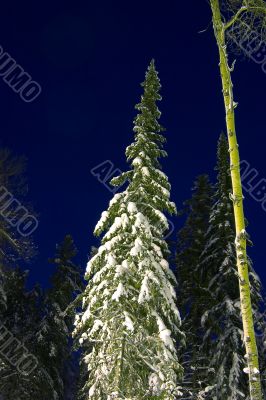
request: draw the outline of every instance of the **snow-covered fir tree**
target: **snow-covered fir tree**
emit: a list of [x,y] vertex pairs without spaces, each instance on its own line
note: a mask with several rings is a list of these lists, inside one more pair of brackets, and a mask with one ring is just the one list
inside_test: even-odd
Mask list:
[[[239,294],[239,281],[236,267],[235,230],[231,196],[232,190],[230,175],[230,166],[227,139],[223,133],[219,139],[217,155],[218,159],[217,168],[218,172],[215,197],[211,212],[208,231],[206,235],[206,244],[198,268],[202,276],[208,298],[208,308],[202,316],[201,322],[205,332],[202,350],[208,358],[208,367],[215,370],[215,374],[210,376],[209,386],[199,395],[200,399],[234,400],[247,399],[249,391],[248,386],[248,375],[244,373],[246,367]],[[250,263],[250,271],[252,287],[252,293],[254,308],[256,308],[260,300],[260,282]]]
[[[26,281],[27,273],[17,269],[10,269],[5,281],[4,289],[7,294],[7,307],[1,316],[1,321],[17,340],[37,359],[38,365],[29,375],[24,375],[1,356],[0,369],[0,392],[6,400],[16,399],[23,400],[39,399],[44,400],[74,400],[77,380],[77,374],[73,374],[73,366],[71,335],[73,328],[76,296],[81,293],[84,287],[80,269],[72,260],[77,253],[71,236],[67,235],[61,245],[57,246],[57,251],[55,257],[49,261],[56,264],[56,270],[52,278],[52,287],[44,295],[37,287],[30,291],[26,291]],[[16,353],[16,342],[10,350],[11,354]]]
[[71,365],[72,361],[72,352],[71,333],[73,329],[75,306],[75,300],[84,288],[84,284],[82,280],[80,267],[75,264],[73,260],[77,253],[72,237],[68,234],[61,244],[57,246],[56,256],[49,261],[56,265],[56,270],[52,277],[51,282],[52,286],[47,292],[45,298],[45,303],[44,316],[37,334],[38,346],[38,357],[45,368],[49,379],[49,384],[52,389],[52,397],[47,384],[47,399],[51,400],[54,399],[68,399],[75,392],[75,383],[72,378],[77,378],[72,373]]
[[176,258],[176,273],[179,284],[178,289],[178,302],[183,321],[183,328],[186,333],[186,349],[181,349],[181,353],[184,369],[184,384],[187,388],[187,398],[193,399],[210,375],[204,367],[204,355],[201,351],[202,336],[203,332],[201,326],[201,316],[208,306],[209,299],[201,280],[201,276],[200,272],[197,268],[200,258],[205,246],[205,238],[209,223],[210,212],[212,203],[212,196],[213,190],[207,175],[200,175],[195,181],[192,190],[192,197],[185,202],[185,208],[182,213],[186,215],[187,217],[184,225],[178,233],[177,251]]
[[[85,400],[87,399],[87,395],[86,391],[87,390],[83,391],[83,387],[85,386],[88,381],[89,377],[89,373],[88,368],[86,363],[82,362],[80,364],[78,382],[78,400]],[[79,359],[81,360],[92,351],[92,343],[87,341],[83,342],[82,344],[82,348],[80,348],[79,339],[78,334],[74,339],[74,346],[75,350],[79,350]],[[94,246],[92,246],[90,250],[89,260],[93,258],[97,253],[98,252],[98,248]]]
[[157,101],[161,100],[159,75],[157,74],[153,60],[149,67],[143,84],[144,92],[140,102],[136,107],[139,112],[134,122],[135,141],[126,150],[127,159],[131,164],[131,169],[111,181],[115,185],[120,185],[128,180],[129,184],[126,190],[116,194],[110,203],[107,211],[103,212],[95,230],[97,237],[105,232],[97,253],[88,263],[86,277],[88,283],[83,300],[83,314],[77,315],[75,334],[80,334],[80,345],[92,344],[92,351],[84,357],[89,373],[89,379],[82,391],[88,399],[102,400],[121,399],[135,400],[156,398],[172,400],[178,398],[181,392],[177,384],[183,372],[177,357],[177,341],[184,339],[180,327],[180,316],[176,305],[175,278],[167,263],[168,248],[163,236],[169,227],[164,212],[176,213],[175,205],[170,200],[170,185],[166,176],[161,170],[158,159],[167,155],[162,147],[165,139],[161,133],[163,129],[159,122],[160,112],[157,107]]

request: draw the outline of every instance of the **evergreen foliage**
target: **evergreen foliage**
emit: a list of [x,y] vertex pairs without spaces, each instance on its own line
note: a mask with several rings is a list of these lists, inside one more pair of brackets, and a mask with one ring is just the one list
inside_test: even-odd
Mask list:
[[202,366],[206,361],[200,349],[202,342],[203,333],[201,325],[201,316],[209,305],[209,297],[202,282],[200,271],[197,267],[199,263],[200,258],[205,246],[205,239],[209,224],[210,211],[212,203],[212,188],[207,175],[201,175],[195,180],[192,190],[192,197],[185,202],[185,208],[183,212],[187,217],[183,228],[179,231],[178,235],[176,261],[177,269],[177,276],[179,284],[178,289],[178,304],[180,304],[180,308],[183,321],[183,329],[186,333],[186,349],[181,349],[181,359],[185,369],[184,380],[187,390],[187,397],[195,396],[203,385],[207,378],[206,369]]
[[80,334],[80,345],[92,343],[93,349],[83,358],[90,372],[89,379],[83,390],[88,398],[105,400],[130,398],[136,400],[142,398],[174,399],[181,393],[176,383],[183,371],[177,358],[176,341],[183,336],[180,330],[180,316],[176,306],[175,279],[167,261],[168,249],[163,236],[169,225],[163,212],[175,213],[175,206],[170,200],[170,185],[166,176],[161,170],[158,158],[167,156],[162,147],[165,140],[161,133],[163,129],[158,122],[160,115],[156,102],[160,100],[160,84],[153,60],[148,69],[143,87],[144,91],[141,101],[136,107],[139,112],[134,122],[135,141],[126,150],[127,159],[131,164],[131,169],[112,180],[113,184],[120,185],[127,180],[130,182],[126,190],[115,195],[94,230],[97,236],[105,232],[97,253],[88,263],[86,276],[88,283],[83,300],[84,312],[76,317],[76,333]]
[[53,395],[50,399],[63,399],[67,392],[76,390],[66,380],[67,377],[72,376],[71,369],[71,365],[74,361],[71,355],[72,351],[71,334],[73,327],[75,306],[74,302],[76,298],[83,290],[83,283],[80,268],[74,264],[73,259],[76,255],[77,251],[71,236],[67,235],[62,243],[58,245],[55,257],[49,261],[57,266],[51,281],[52,285],[46,294],[44,302],[45,306],[44,317],[41,323],[39,331],[37,335],[38,341],[38,357],[45,367],[50,379]]
[[[219,139],[217,157],[217,168],[218,172],[215,197],[211,212],[205,247],[198,267],[208,295],[209,305],[202,317],[201,323],[205,331],[202,349],[207,358],[209,369],[214,369],[215,373],[211,378],[204,397],[212,399],[223,400],[228,399],[232,400],[244,398],[248,392],[248,378],[244,371],[246,365],[240,304],[239,282],[236,264],[235,237],[235,231],[232,199],[232,185],[230,175],[230,165],[228,153],[228,145],[226,137],[222,134]],[[260,301],[260,282],[249,259],[249,266],[252,285],[252,295],[255,309]]]

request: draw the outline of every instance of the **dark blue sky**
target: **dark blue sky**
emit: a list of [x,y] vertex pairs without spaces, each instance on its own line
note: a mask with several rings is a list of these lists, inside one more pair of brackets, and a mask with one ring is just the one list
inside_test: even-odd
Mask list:
[[[42,94],[32,103],[25,103],[0,79],[1,131],[1,144],[9,147],[19,154],[25,154],[28,159],[29,198],[40,215],[40,223],[35,238],[39,248],[39,255],[31,269],[31,279],[46,282],[51,271],[46,259],[53,254],[56,241],[61,241],[66,233],[72,234],[79,248],[81,264],[85,264],[89,248],[94,241],[92,233],[100,214],[106,207],[112,195],[89,171],[104,160],[111,160],[116,168],[125,169],[125,148],[132,140],[132,121],[135,114],[134,106],[139,100],[141,90],[139,86],[151,57],[155,59],[163,87],[162,122],[166,128],[168,159],[164,163],[164,169],[169,176],[173,190],[173,198],[180,209],[184,200],[189,197],[193,179],[199,174],[208,172],[212,174],[216,155],[216,143],[220,132],[224,127],[224,116],[216,46],[213,36],[209,6],[205,0],[155,2],[150,0],[129,2],[118,1],[52,1],[38,2],[30,0],[26,2],[6,2],[1,6],[0,25],[0,45],[42,86]],[[259,65],[250,60],[238,61],[233,75],[236,98],[240,105],[237,111],[237,126],[241,156],[259,171],[261,178],[265,177],[265,108],[266,76]],[[262,210],[261,205],[246,195],[246,211],[250,223],[249,231],[255,244],[250,253],[256,268],[266,284],[266,275],[264,266],[266,213]],[[177,231],[181,221],[175,222]],[[207,29],[203,34],[198,32]]]

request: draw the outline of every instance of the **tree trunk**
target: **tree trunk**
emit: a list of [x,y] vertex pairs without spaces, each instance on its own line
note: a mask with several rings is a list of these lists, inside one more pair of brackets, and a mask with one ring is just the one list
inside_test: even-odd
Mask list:
[[219,0],[211,0],[211,7],[213,15],[213,23],[215,35],[219,51],[220,63],[220,72],[222,81],[223,95],[225,105],[227,132],[229,144],[231,178],[233,190],[232,197],[234,212],[236,232],[236,238],[235,242],[236,246],[237,262],[240,290],[241,311],[243,323],[244,338],[249,376],[250,394],[251,400],[262,400],[261,385],[259,371],[258,353],[257,349],[253,318],[250,289],[249,274],[246,249],[246,239],[245,222],[243,204],[243,196],[240,171],[240,160],[235,127],[235,105],[233,95],[233,85],[231,79],[231,70],[229,66],[226,45],[224,24],[221,16]]

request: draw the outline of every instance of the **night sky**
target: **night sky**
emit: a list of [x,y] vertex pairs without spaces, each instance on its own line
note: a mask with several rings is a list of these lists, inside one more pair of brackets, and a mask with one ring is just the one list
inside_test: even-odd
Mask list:
[[[145,71],[151,59],[155,58],[162,85],[162,123],[166,128],[168,159],[163,162],[164,171],[168,174],[172,187],[172,197],[180,210],[184,200],[189,197],[193,179],[201,173],[209,173],[214,177],[217,138],[224,127],[224,114],[218,65],[218,56],[212,30],[210,9],[207,0],[178,1],[166,0],[162,2],[147,1],[52,1],[38,2],[30,0],[25,2],[5,2],[1,5],[0,22],[0,45],[42,86],[42,93],[33,103],[26,103],[0,78],[1,145],[9,147],[17,154],[24,154],[28,160],[29,200],[39,214],[39,226],[34,235],[40,253],[31,265],[31,283],[37,280],[46,285],[52,268],[45,260],[54,254],[55,245],[68,233],[72,234],[79,249],[79,262],[85,268],[90,246],[97,243],[92,233],[102,211],[106,208],[113,194],[91,174],[91,168],[109,159],[117,169],[126,169],[124,150],[133,140],[132,123],[135,113],[134,106],[139,100]],[[259,65],[251,60],[238,59],[233,77],[236,101],[240,102],[237,111],[237,127],[241,156],[257,169],[261,178],[266,177],[265,164],[265,110],[266,76]],[[256,269],[266,285],[266,274],[264,266],[266,211],[247,193],[245,203],[250,233],[255,246],[249,251]],[[176,218],[174,237],[182,222]]]

